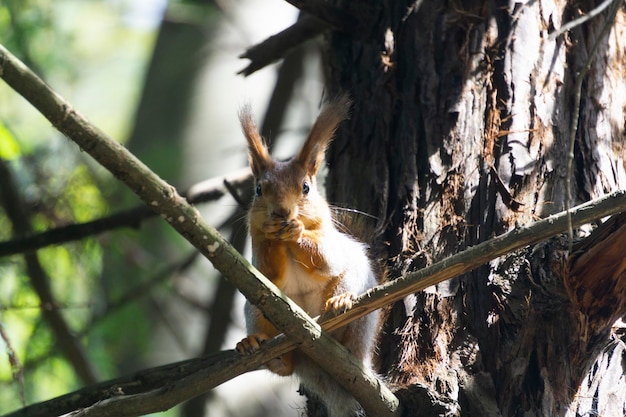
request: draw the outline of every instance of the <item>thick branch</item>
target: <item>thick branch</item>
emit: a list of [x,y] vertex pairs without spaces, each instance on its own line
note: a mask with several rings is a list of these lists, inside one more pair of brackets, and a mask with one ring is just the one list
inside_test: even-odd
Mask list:
[[359,361],[334,339],[322,331],[318,324],[251,265],[212,227],[205,222],[196,209],[180,196],[172,186],[166,183],[117,142],[107,136],[91,124],[6,49],[0,45],[0,76],[15,90],[28,100],[59,130],[76,143],[125,184],[168,222],[176,230],[199,250],[228,279],[235,284],[251,303],[259,308],[275,327],[288,334],[300,343],[299,348],[316,362],[359,401],[368,414],[379,416],[399,415],[398,399]]
[[[239,368],[241,373],[254,369],[260,365],[255,355],[239,360],[240,356],[233,351],[225,351],[207,357],[183,361],[140,371],[131,375],[89,386],[50,400],[34,404],[6,415],[3,417],[46,417],[66,414],[78,409],[90,407],[96,403],[113,398],[120,398],[160,389],[169,385],[181,386],[183,380],[191,375],[206,370],[210,375],[198,383],[206,389],[211,389],[213,382],[218,381],[213,386],[221,383],[211,375],[223,367],[233,369],[229,375],[229,379],[234,378],[238,371],[233,368]],[[151,410],[158,411],[158,409],[148,409],[147,414]],[[236,360],[239,366],[232,364]]]

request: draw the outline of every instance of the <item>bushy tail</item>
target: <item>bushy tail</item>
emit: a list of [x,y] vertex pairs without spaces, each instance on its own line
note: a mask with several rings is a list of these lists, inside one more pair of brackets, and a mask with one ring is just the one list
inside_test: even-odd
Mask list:
[[300,379],[302,387],[309,396],[313,397],[326,407],[328,417],[352,417],[362,415],[362,410],[358,402],[342,387],[335,381],[324,371],[312,363],[297,368],[296,371]]

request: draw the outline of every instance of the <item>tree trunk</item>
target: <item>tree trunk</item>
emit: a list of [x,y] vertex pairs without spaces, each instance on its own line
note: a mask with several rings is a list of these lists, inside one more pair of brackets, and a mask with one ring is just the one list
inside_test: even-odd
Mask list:
[[[388,263],[389,279],[432,263],[515,227],[559,211],[626,186],[624,159],[624,124],[626,109],[626,63],[624,11],[620,8],[614,21],[609,9],[552,40],[548,34],[597,7],[594,3],[473,1],[381,2],[376,10],[353,9],[364,30],[359,38],[336,32],[329,35],[325,55],[330,96],[348,90],[355,101],[351,119],[342,125],[329,155],[328,199],[377,216],[381,235],[374,248]],[[619,416],[626,414],[626,379],[624,375],[624,332],[614,323],[624,312],[623,229],[615,228],[608,246],[589,257],[569,255],[567,236],[513,253],[470,273],[405,299],[389,310],[379,348],[379,372],[387,376],[410,411],[430,414],[412,403],[414,388],[426,385],[433,397],[445,402],[448,415],[559,416],[592,415]],[[572,119],[578,122],[571,173],[568,164]],[[582,73],[580,112],[576,111],[577,76]],[[608,265],[601,274],[593,266],[599,261]],[[583,238],[588,230],[575,230],[575,238]],[[591,59],[588,73],[583,69]]]

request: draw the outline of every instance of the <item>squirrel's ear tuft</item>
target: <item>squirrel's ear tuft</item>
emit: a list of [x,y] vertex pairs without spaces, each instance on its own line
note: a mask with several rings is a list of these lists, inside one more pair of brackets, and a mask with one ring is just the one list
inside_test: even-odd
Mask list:
[[249,105],[244,105],[239,112],[239,117],[244,135],[246,138],[248,145],[249,164],[255,177],[259,178],[263,172],[272,167],[273,161],[261,136],[258,131],[251,114],[251,110]]
[[332,139],[335,132],[340,122],[347,118],[349,114],[349,110],[352,104],[351,100],[347,94],[343,94],[330,102],[324,107],[314,124],[300,152],[295,159],[298,163],[302,164],[310,176],[315,176],[320,168],[323,161],[326,148]]

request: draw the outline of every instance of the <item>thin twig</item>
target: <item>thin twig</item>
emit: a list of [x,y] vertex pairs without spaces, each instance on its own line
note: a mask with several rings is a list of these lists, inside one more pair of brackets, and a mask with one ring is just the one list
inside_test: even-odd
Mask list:
[[[142,222],[157,216],[156,212],[151,208],[144,204],[98,219],[82,223],[73,224],[52,229],[43,232],[20,238],[16,238],[5,242],[0,242],[0,257],[13,255],[30,251],[34,251],[49,246],[65,243],[82,239],[120,228],[139,228]],[[191,204],[198,204],[216,200],[222,197],[225,193],[224,181],[228,181],[231,187],[238,188],[249,183],[251,179],[251,174],[249,168],[244,168],[227,175],[206,180],[192,186],[187,193],[182,193]]]
[[[581,25],[598,15],[611,4],[614,0],[606,0],[593,9],[582,16],[567,23],[563,25],[558,29],[549,34],[548,41],[554,41],[558,37],[577,26]],[[617,0],[617,2],[621,2],[623,0]]]

